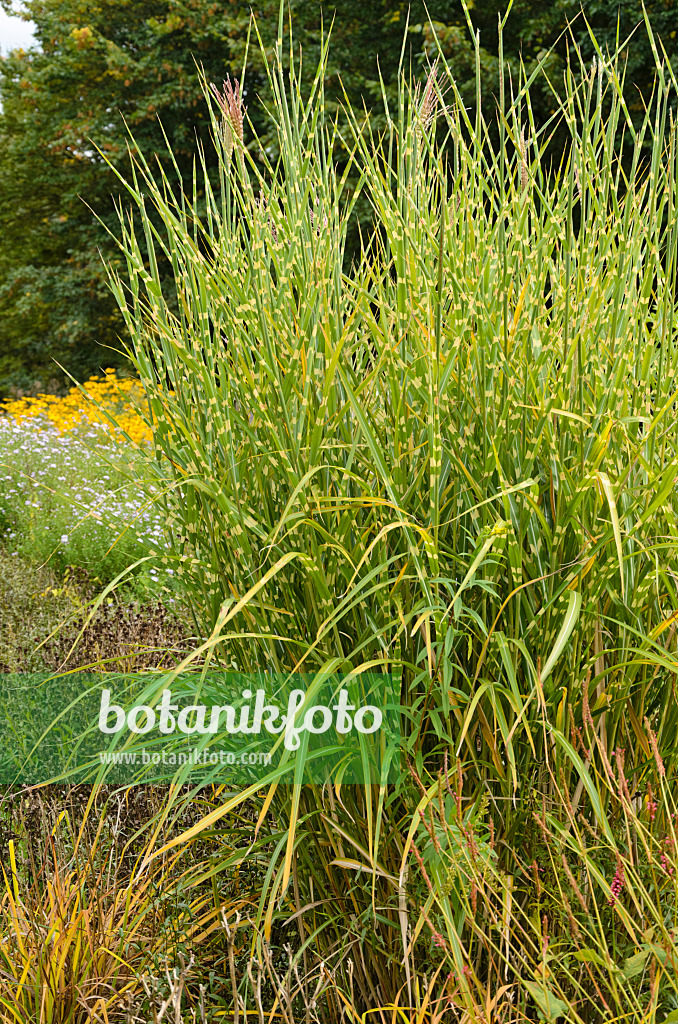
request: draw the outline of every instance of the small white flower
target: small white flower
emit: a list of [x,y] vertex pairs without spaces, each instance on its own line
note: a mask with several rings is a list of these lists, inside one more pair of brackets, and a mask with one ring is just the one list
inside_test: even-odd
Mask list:
[[64,544],[68,543],[69,539],[68,535],[65,534],[61,536],[61,543]]

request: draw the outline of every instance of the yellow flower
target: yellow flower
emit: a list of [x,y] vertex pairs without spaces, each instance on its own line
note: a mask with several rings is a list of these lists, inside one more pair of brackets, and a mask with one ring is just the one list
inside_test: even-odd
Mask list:
[[[114,369],[105,369],[103,378],[92,376],[83,386],[87,394],[83,395],[79,388],[71,388],[66,396],[39,395],[35,397],[10,400],[0,403],[0,412],[13,418],[18,422],[28,419],[36,420],[39,425],[56,428],[61,434],[97,425],[106,431],[116,442],[124,442],[126,433],[136,445],[148,444],[152,438],[152,430],[139,411],[144,398],[144,391],[139,381],[130,378],[118,379]],[[114,423],[107,418],[106,413],[110,416]]]

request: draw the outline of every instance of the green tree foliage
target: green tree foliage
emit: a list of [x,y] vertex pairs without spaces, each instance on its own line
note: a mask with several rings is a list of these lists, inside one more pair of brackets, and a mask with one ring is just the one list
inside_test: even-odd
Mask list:
[[119,322],[103,276],[100,253],[115,258],[114,250],[92,211],[112,226],[119,188],[91,140],[116,164],[126,163],[124,118],[148,152],[166,160],[167,146],[160,120],[183,173],[189,172],[197,139],[207,141],[204,112],[198,104],[198,74],[193,57],[217,77],[230,71],[231,38],[248,20],[239,5],[220,5],[197,2],[178,4],[140,0],[116,0],[93,4],[79,0],[29,0],[24,9],[35,23],[39,48],[11,53],[2,66],[0,226],[3,242],[0,270],[1,359],[0,374],[7,384],[23,386],[55,375],[54,357],[78,376],[121,361],[99,345],[119,346]]

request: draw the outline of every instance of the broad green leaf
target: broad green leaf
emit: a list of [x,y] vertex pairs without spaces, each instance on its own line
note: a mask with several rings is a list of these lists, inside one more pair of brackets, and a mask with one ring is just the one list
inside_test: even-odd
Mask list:
[[627,980],[631,980],[641,974],[644,970],[649,951],[647,950],[642,950],[626,959],[622,970],[624,976]]
[[548,1022],[554,1022],[559,1018],[569,1016],[570,1008],[568,1004],[558,998],[548,986],[535,983],[523,979],[522,984],[530,994],[544,1016]]

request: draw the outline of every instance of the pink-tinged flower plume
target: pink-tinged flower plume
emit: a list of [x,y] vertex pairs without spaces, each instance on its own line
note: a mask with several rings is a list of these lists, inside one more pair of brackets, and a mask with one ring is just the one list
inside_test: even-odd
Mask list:
[[413,98],[415,111],[413,120],[416,137],[421,142],[422,137],[435,124],[439,111],[439,96],[440,88],[437,78],[437,60],[429,70],[429,72],[420,101],[420,83],[416,83]]
[[438,95],[436,89],[437,61],[430,70],[425,87],[419,114],[420,123],[424,131],[427,131],[435,119],[438,103]]
[[223,83],[223,92],[219,91],[215,85],[211,83],[211,89],[218,103],[223,115],[223,123],[222,127],[224,144],[229,162],[232,155],[234,146],[234,139],[237,139],[242,147],[244,140],[244,109],[240,88],[240,83],[236,80],[232,83],[229,75]]

